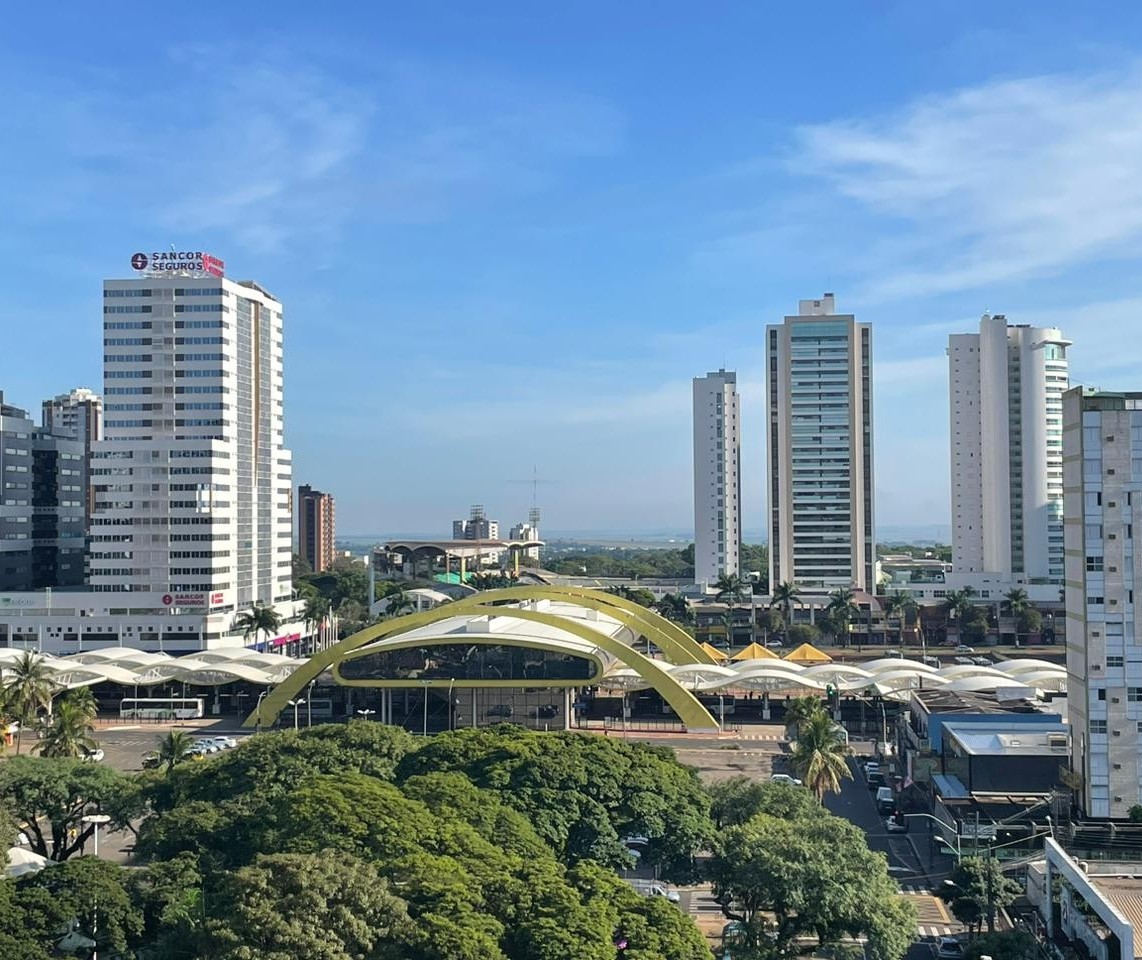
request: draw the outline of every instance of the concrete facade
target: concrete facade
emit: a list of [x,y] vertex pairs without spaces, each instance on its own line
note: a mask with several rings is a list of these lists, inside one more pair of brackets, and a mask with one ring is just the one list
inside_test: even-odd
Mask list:
[[953,544],[953,563],[957,573],[1023,574],[1060,584],[1063,576],[1062,394],[1068,387],[1068,343],[1058,329],[1008,324],[1004,315],[983,315],[979,333],[949,336],[950,444]]
[[314,572],[324,571],[332,565],[334,557],[335,529],[335,505],[333,496],[307,485],[301,485],[298,489],[297,505],[298,519],[298,553],[307,561]]
[[798,315],[785,317],[783,324],[767,326],[767,429],[770,583],[795,582],[803,591],[823,592],[846,586],[871,591],[875,585],[874,487],[871,326],[848,315],[836,314],[833,294],[825,294],[820,300],[800,300]]
[[1142,518],[1142,392],[1113,393],[1074,388],[1064,396],[1064,442],[1068,704],[1073,731],[1072,768],[1083,777],[1079,803],[1090,817],[1125,817],[1142,793],[1142,647],[1136,631],[1134,591],[1142,589],[1142,572],[1135,563],[1133,532]]
[[695,578],[697,584],[713,585],[721,575],[739,575],[741,535],[741,440],[740,403],[734,372],[719,370],[693,380],[693,453],[694,475]]

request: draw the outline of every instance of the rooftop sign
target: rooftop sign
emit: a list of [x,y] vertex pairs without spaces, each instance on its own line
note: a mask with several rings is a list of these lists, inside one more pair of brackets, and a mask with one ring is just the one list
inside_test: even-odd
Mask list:
[[184,273],[194,275],[224,277],[224,262],[208,253],[197,251],[170,251],[153,253],[138,252],[132,255],[130,262],[133,269],[138,272],[144,272],[150,275],[161,275],[167,273]]

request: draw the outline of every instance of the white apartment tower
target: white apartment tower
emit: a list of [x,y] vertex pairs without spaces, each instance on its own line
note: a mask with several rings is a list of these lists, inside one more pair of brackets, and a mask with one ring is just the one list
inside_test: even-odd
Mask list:
[[958,573],[1016,574],[1062,582],[1063,573],[1063,478],[1062,397],[1068,386],[1067,348],[1070,344],[1057,329],[1008,324],[1004,316],[983,314],[979,333],[949,336],[951,479],[954,570]]
[[1067,698],[1072,737],[1072,769],[1081,776],[1080,804],[1089,817],[1125,818],[1142,796],[1142,645],[1135,619],[1135,594],[1142,590],[1142,565],[1135,560],[1134,531],[1142,529],[1142,392],[1110,393],[1074,388],[1063,397],[1065,516],[1065,596],[1067,616]]
[[[281,303],[256,283],[219,277],[221,263],[200,254],[192,267],[156,262],[177,255],[136,256],[132,265],[151,265],[151,271],[134,278],[104,282],[104,439],[95,445],[93,460],[96,506],[92,522],[91,583],[93,591],[150,594],[158,608],[204,613],[243,612],[255,604],[285,604],[291,599],[292,459],[283,445],[283,332]],[[142,597],[122,606],[147,607]]]
[[871,327],[849,315],[836,314],[834,295],[828,292],[819,300],[800,300],[798,315],[785,317],[783,324],[767,326],[767,427],[770,585],[793,581],[804,591],[815,593],[850,587],[871,591],[874,585],[873,432],[871,347]]
[[721,575],[738,575],[740,565],[741,517],[740,407],[735,373],[719,370],[693,380],[693,427],[695,544],[694,555],[696,583],[713,584]]

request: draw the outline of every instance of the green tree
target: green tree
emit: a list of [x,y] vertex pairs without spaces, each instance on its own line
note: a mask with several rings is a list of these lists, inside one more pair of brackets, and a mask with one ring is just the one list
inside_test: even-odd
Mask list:
[[852,590],[847,588],[839,588],[830,594],[826,608],[837,628],[838,633],[843,639],[843,645],[847,646],[850,638],[849,628],[860,616],[860,611],[854,600],[854,594]]
[[744,824],[726,829],[719,837],[707,871],[724,916],[741,924],[741,939],[745,948],[772,957],[786,957],[801,952],[797,940],[812,935],[823,945],[845,937],[868,936],[870,952],[880,960],[898,960],[915,937],[915,911],[897,895],[895,882],[889,878],[884,857],[869,850],[860,829],[820,809],[818,814],[787,819],[760,813]]
[[187,731],[172,729],[158,741],[158,753],[160,762],[164,763],[168,772],[178,763],[187,759],[196,739]]
[[665,876],[683,879],[693,871],[693,855],[710,839],[709,799],[694,771],[680,764],[669,750],[577,733],[538,733],[516,728],[501,730],[467,729],[439,735],[403,760],[398,771],[398,782],[431,772],[462,772],[477,786],[495,791],[502,802],[523,814],[560,860],[569,865],[587,857],[614,867],[626,866],[629,858],[619,838],[637,834],[650,839],[642,862],[659,866]]
[[791,769],[821,801],[827,792],[840,792],[840,780],[852,776],[846,760],[849,750],[848,745],[830,717],[822,711],[810,719],[807,724],[799,727],[790,764]]
[[326,620],[331,611],[331,605],[329,599],[316,594],[306,598],[302,616],[307,632],[312,633]]
[[37,745],[37,752],[44,757],[60,757],[82,758],[96,750],[99,746],[93,735],[94,708],[83,698],[73,699],[66,695],[58,703],[51,723],[44,737]]
[[993,859],[980,857],[964,857],[951,874],[950,882],[940,889],[943,897],[949,901],[953,913],[960,922],[971,928],[980,929],[985,922],[990,933],[994,932],[995,911],[1012,904],[1021,892],[1019,884],[1005,876],[999,863]]
[[816,626],[808,624],[791,624],[786,631],[786,639],[789,646],[799,646],[805,643],[814,644],[818,642],[820,638],[820,631]]
[[962,641],[980,642],[986,637],[989,626],[989,622],[987,610],[977,605],[969,604],[959,618],[959,628]]
[[77,921],[79,934],[95,941],[100,956],[113,955],[126,951],[142,932],[142,917],[125,888],[126,872],[119,866],[95,857],[82,857],[21,878],[16,885],[14,900],[21,910],[31,938],[46,947],[59,939],[58,931]]
[[793,610],[800,600],[800,592],[794,582],[783,582],[774,586],[770,602],[770,608],[776,607],[781,610],[787,624],[793,625]]
[[394,619],[415,611],[417,603],[408,594],[401,590],[387,595],[388,604],[384,611],[384,616],[389,619]]
[[92,809],[112,805],[125,793],[133,789],[132,779],[106,765],[67,758],[28,757],[15,757],[0,765],[0,797],[4,797],[10,813],[25,826],[32,851],[57,861],[64,860],[78,852],[91,836],[93,827],[82,822],[82,817]]
[[886,627],[891,637],[891,625],[893,618],[897,618],[897,644],[901,642],[904,625],[904,620],[910,599],[908,595],[897,590],[883,598],[882,607],[886,620]]
[[318,853],[262,855],[224,879],[220,897],[215,898],[208,930],[211,955],[223,960],[293,960],[300,957],[328,960],[356,960],[361,957],[398,959],[404,955],[403,945],[414,932],[404,902],[391,893],[373,865],[345,854],[327,851]]
[[972,607],[971,598],[974,591],[966,588],[948,591],[944,602],[944,606],[948,619],[956,623],[957,627],[961,626],[963,617]]
[[821,717],[827,718],[827,712],[820,698],[810,695],[790,699],[786,707],[784,721],[786,728],[792,739],[797,740],[803,727],[808,728],[812,722]]
[[672,621],[682,624],[693,624],[694,617],[687,600],[681,593],[667,593],[654,604],[654,609],[662,616]]
[[203,876],[194,857],[184,854],[167,861],[153,863],[142,869],[132,869],[127,878],[127,889],[132,901],[140,910],[143,926],[141,940],[154,955],[169,960],[196,960],[203,955],[202,951],[206,920]]
[[253,606],[250,610],[240,615],[235,622],[235,626],[242,631],[244,640],[248,642],[252,635],[256,644],[260,639],[263,632],[269,639],[277,632],[282,622],[281,618],[274,608],[259,604]]
[[720,575],[714,585],[716,593],[715,598],[718,602],[726,601],[731,605],[742,602],[753,592],[736,572]]
[[[40,710],[50,710],[52,700],[58,688],[44,658],[30,651],[24,651],[15,661],[6,668],[3,690],[5,708],[14,716],[22,728],[31,722]],[[16,742],[18,755],[20,751],[21,739],[18,735]]]
[[762,783],[740,775],[714,784],[708,788],[712,800],[711,815],[718,829],[744,824],[760,813],[788,820],[810,818],[822,814],[825,810],[808,790],[791,790],[781,783]]

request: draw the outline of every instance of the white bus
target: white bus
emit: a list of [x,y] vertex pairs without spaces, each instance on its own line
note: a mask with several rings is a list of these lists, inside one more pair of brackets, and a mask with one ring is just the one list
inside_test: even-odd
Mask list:
[[183,720],[205,717],[204,697],[199,698],[125,698],[120,703],[120,718],[126,720],[168,720],[172,719]]

